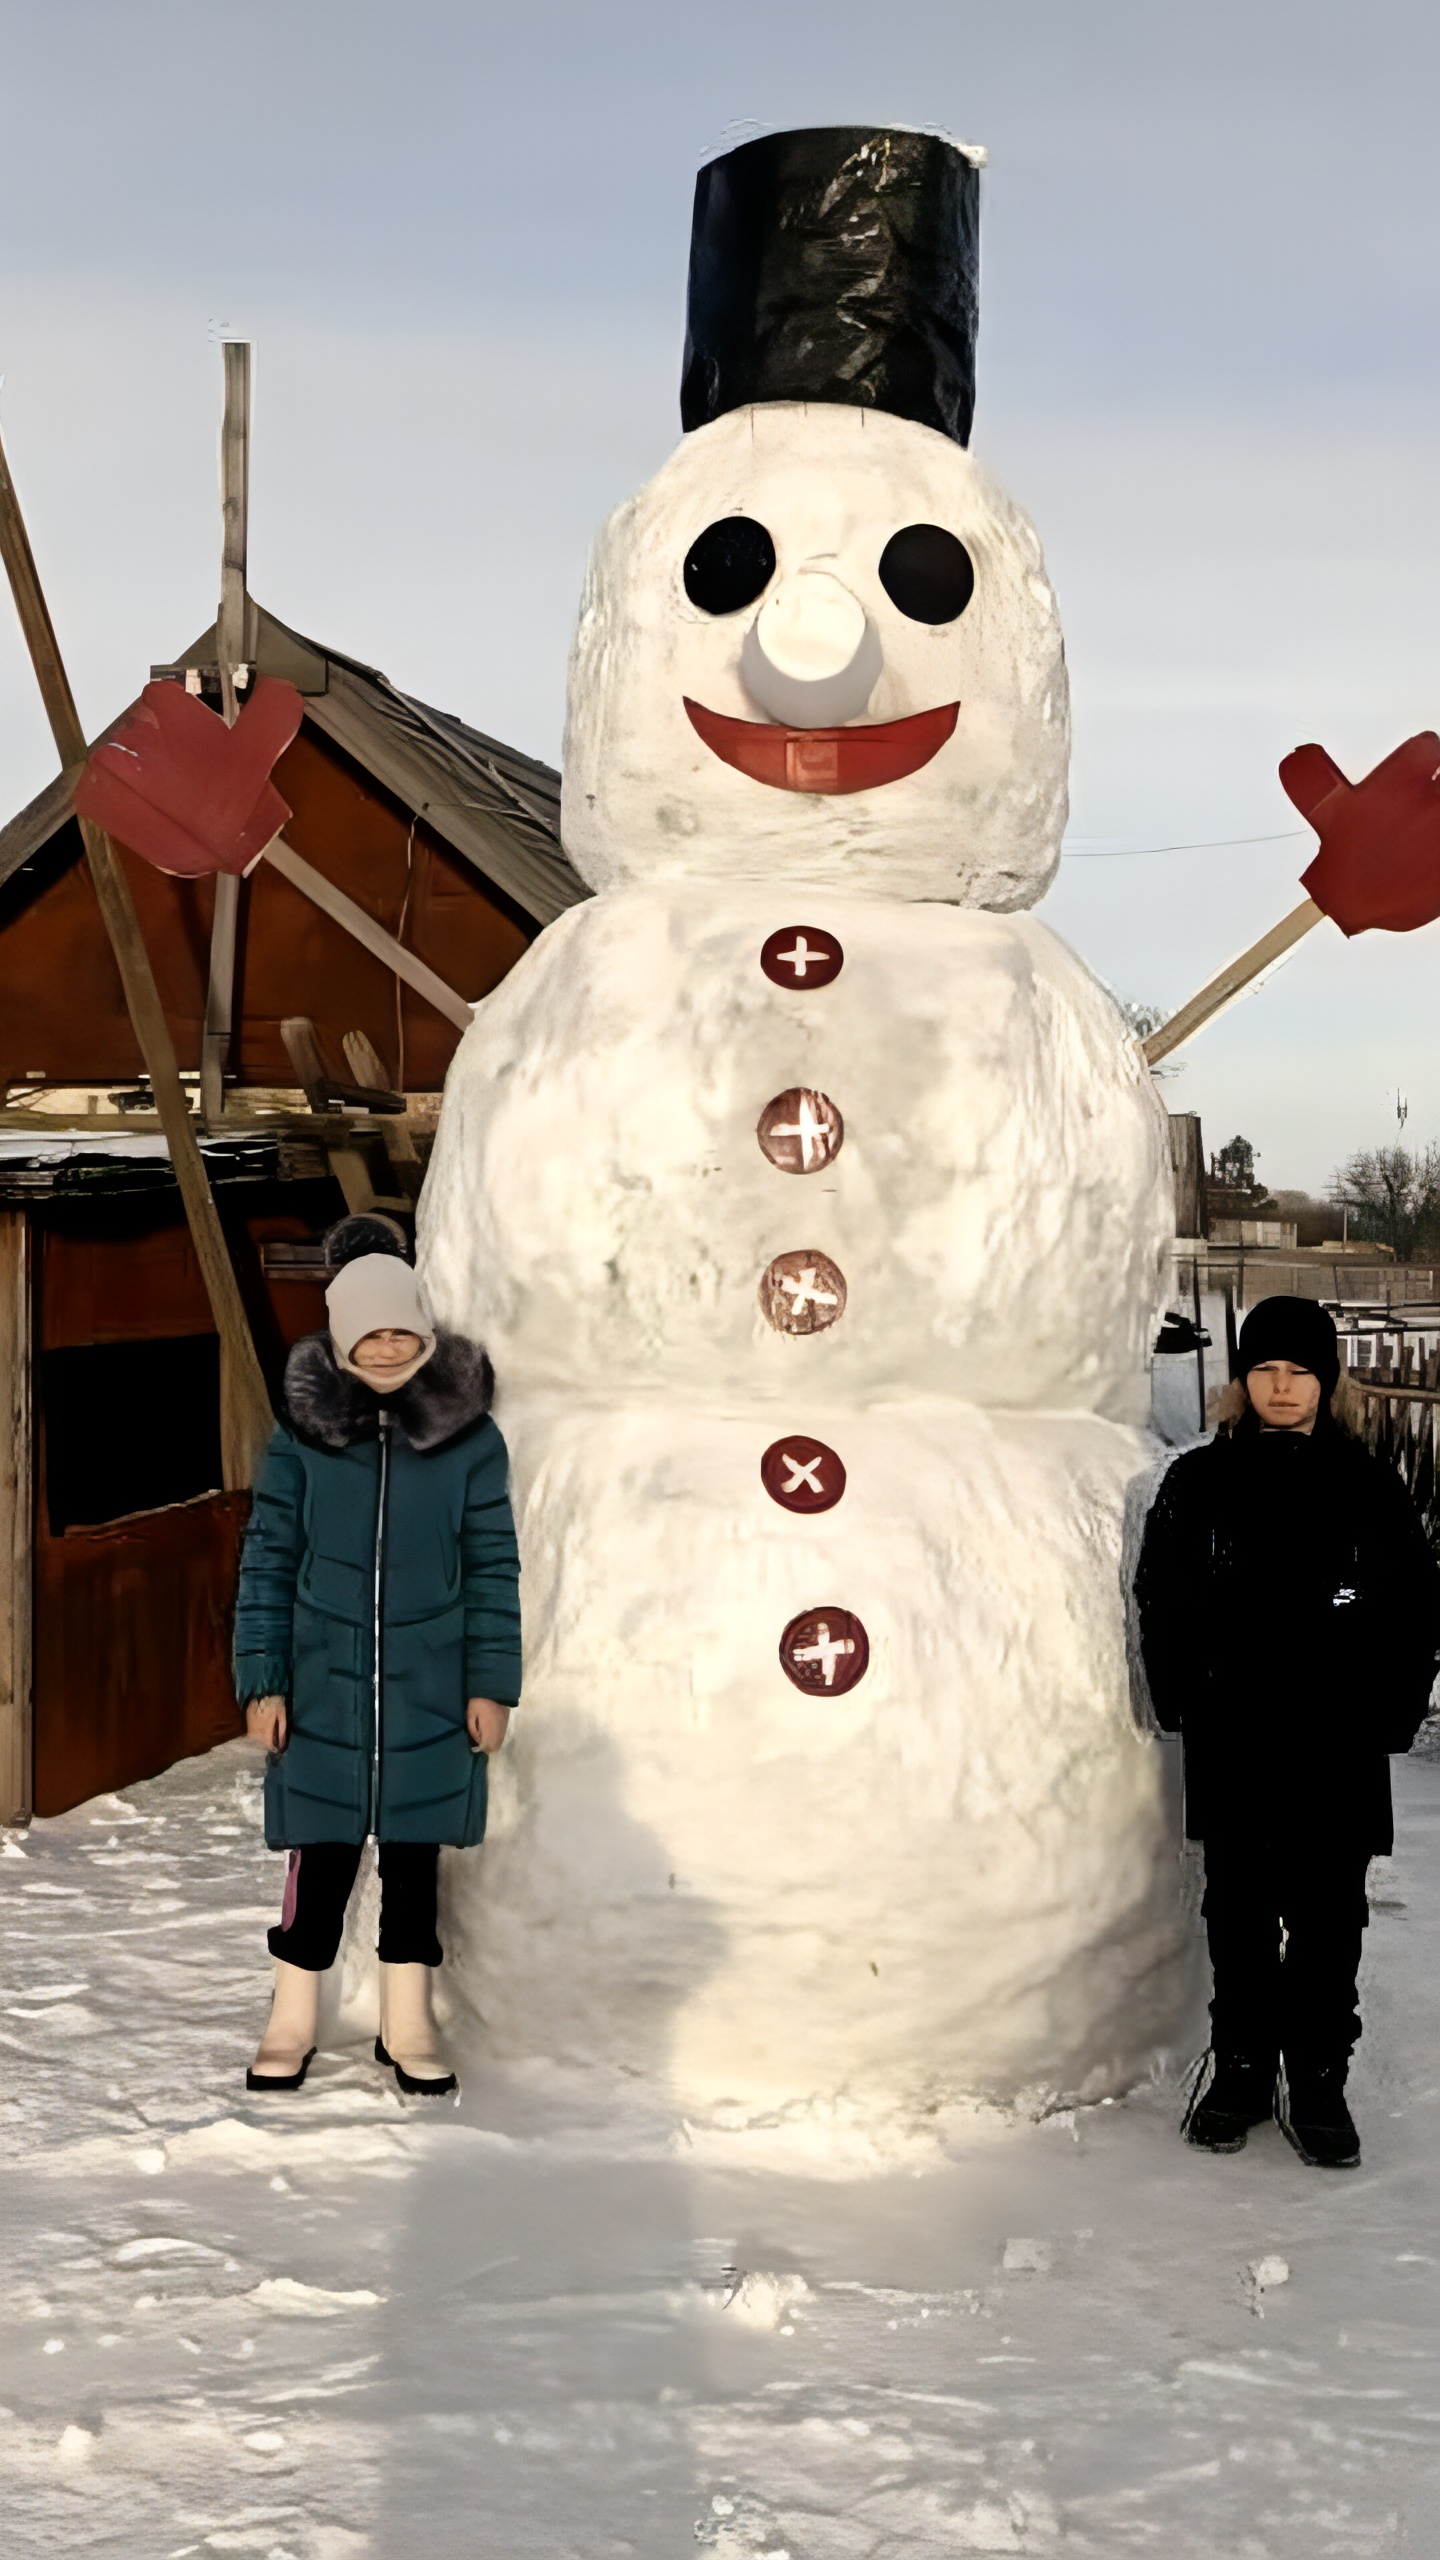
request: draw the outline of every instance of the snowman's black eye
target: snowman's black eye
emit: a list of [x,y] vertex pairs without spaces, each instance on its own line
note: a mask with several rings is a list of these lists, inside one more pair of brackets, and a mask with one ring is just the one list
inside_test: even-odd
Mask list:
[[966,609],[975,588],[974,568],[966,547],[951,532],[931,524],[914,524],[896,533],[886,545],[879,563],[879,578],[889,598],[905,616],[934,626],[956,619]]
[[776,555],[772,539],[763,525],[741,514],[712,522],[697,539],[684,560],[683,579],[688,598],[703,611],[716,616],[735,613],[758,598],[776,571]]

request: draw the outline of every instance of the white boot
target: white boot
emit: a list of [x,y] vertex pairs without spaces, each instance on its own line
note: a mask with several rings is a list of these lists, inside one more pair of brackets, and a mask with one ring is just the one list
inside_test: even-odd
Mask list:
[[301,2088],[316,2047],[320,1975],[277,1959],[271,2013],[253,2064],[247,2072],[247,2089],[253,2091],[295,2090]]
[[381,2031],[375,2046],[375,2059],[394,2068],[400,2089],[408,2094],[439,2096],[452,2092],[458,2085],[431,2012],[431,1968],[423,1963],[380,1963],[380,2005]]

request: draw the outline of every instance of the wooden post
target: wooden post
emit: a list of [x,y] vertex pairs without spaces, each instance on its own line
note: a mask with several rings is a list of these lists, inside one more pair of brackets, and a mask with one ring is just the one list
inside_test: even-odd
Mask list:
[[[378,1127],[398,1192],[413,1203],[418,1200],[422,1179],[422,1170],[417,1151],[404,1120],[378,1114]],[[382,1062],[364,1031],[345,1033],[342,1044],[347,1063],[358,1085],[375,1090],[386,1090],[389,1082]]]
[[238,940],[238,922],[241,882],[237,874],[220,872],[215,877],[207,994],[201,1046],[201,1109],[206,1128],[213,1131],[219,1127],[224,1111],[224,1075],[233,1029],[233,996]]
[[[233,684],[227,685],[227,671],[249,659],[246,627],[251,368],[251,347],[247,344],[225,344],[222,350],[224,370],[224,405],[221,440],[222,552],[220,605],[217,634],[222,690],[233,692]],[[236,706],[232,698],[226,702],[227,725],[233,725]]]
[[[250,345],[226,344],[223,349],[225,395],[221,440],[222,556],[220,602],[216,628],[223,715],[232,727],[239,712],[234,670],[246,661],[249,431],[250,425]],[[240,883],[237,875],[221,873],[215,877],[208,988],[201,1051],[201,1108],[207,1127],[218,1126],[224,1107],[223,1079],[232,1033]]]
[[[80,823],[89,868],[154,1098],[220,1340],[222,1460],[227,1490],[251,1484],[255,1458],[273,1427],[273,1415],[177,1066],[171,1035],[124,873],[107,834],[83,818]],[[0,546],[62,766],[84,763],[87,746],[40,583],[12,480],[0,445]]]
[[27,1823],[33,1809],[32,1617],[33,1605],[33,1467],[30,1227],[24,1211],[0,1211],[0,1822]]
[[1194,1324],[1197,1340],[1196,1346],[1199,1431],[1203,1434],[1207,1426],[1207,1400],[1204,1346],[1200,1337],[1203,1331],[1202,1299],[1198,1252],[1192,1259],[1192,1285]]
[[1197,1113],[1174,1113],[1167,1115],[1175,1193],[1175,1230],[1178,1237],[1203,1238],[1208,1232],[1201,1123]]

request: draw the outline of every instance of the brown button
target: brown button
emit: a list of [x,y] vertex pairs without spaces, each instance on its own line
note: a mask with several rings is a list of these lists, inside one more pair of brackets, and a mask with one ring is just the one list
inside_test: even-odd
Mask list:
[[770,1100],[757,1123],[757,1139],[768,1160],[783,1172],[801,1174],[812,1172],[829,1164],[839,1152],[845,1136],[842,1116],[829,1097],[815,1089],[791,1088]]
[[845,1280],[837,1265],[826,1255],[813,1249],[801,1249],[776,1256],[761,1278],[759,1296],[762,1312],[775,1330],[790,1335],[808,1335],[832,1325],[844,1311],[847,1293]]
[[825,1608],[800,1614],[788,1623],[780,1640],[779,1653],[782,1666],[790,1680],[804,1691],[829,1696],[839,1695],[859,1684],[868,1666],[869,1650],[867,1634],[859,1617],[841,1608]]
[[763,973],[775,984],[808,989],[829,985],[839,975],[844,963],[844,952],[838,938],[813,927],[794,927],[773,932],[764,942],[759,958]]
[[846,1470],[838,1455],[825,1444],[804,1434],[794,1434],[770,1444],[761,1461],[762,1482],[768,1494],[781,1506],[799,1513],[820,1513],[833,1507],[841,1499],[846,1487]]

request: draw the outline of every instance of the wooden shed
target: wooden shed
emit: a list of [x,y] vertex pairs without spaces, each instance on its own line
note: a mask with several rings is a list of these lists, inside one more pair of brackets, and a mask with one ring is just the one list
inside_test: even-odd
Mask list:
[[[247,1494],[222,1489],[218,1338],[71,807],[74,774],[62,775],[0,833],[0,1399],[9,1420],[0,1449],[0,1556],[14,1555],[8,1593],[0,1592],[0,1819],[57,1812],[240,1730],[228,1668],[228,1623]],[[378,672],[300,637],[248,600],[244,676],[280,674],[304,696],[304,723],[274,775],[294,814],[284,833],[306,891],[267,859],[239,886],[227,985],[216,993],[215,879],[175,880],[119,846],[200,1132],[202,1149],[272,1399],[290,1342],[323,1322],[319,1238],[348,1205],[412,1215],[464,1006],[493,989],[543,926],[587,893],[559,848],[557,773],[400,691]],[[218,698],[215,630],[155,674]],[[450,1011],[420,991],[432,971]]]

